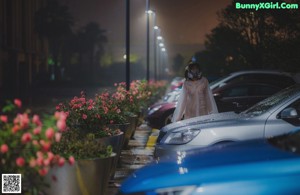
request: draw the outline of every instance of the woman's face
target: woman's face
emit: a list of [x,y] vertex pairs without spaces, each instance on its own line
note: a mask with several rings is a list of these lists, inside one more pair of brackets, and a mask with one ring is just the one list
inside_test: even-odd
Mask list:
[[201,75],[201,73],[198,67],[194,66],[192,68],[191,66],[190,73],[192,78],[190,79],[194,80],[198,80]]

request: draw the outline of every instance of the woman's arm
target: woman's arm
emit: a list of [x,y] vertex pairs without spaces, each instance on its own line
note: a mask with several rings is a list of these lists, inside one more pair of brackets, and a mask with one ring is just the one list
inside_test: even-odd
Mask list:
[[177,105],[172,118],[172,122],[176,122],[182,119],[183,116],[185,111],[186,105],[186,98],[187,94],[185,86],[185,82],[184,81],[181,92],[180,91],[180,95],[178,99]]

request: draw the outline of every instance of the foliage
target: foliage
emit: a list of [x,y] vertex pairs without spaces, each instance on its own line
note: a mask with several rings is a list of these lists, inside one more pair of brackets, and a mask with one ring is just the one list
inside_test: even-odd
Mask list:
[[185,72],[182,70],[185,68],[184,65],[184,57],[182,55],[178,54],[174,57],[174,64],[172,68],[175,73],[180,74],[181,72]]
[[112,153],[112,147],[110,146],[105,146],[96,140],[96,138],[95,134],[90,133],[83,136],[78,130],[79,129],[73,129],[63,133],[61,140],[59,143],[55,144],[53,150],[57,153],[61,154],[63,156],[67,156],[71,155],[73,156],[77,159],[85,159],[104,158],[110,156]]
[[59,78],[59,71],[58,69],[59,59],[62,55],[62,50],[66,42],[68,36],[72,35],[72,28],[74,19],[70,13],[68,7],[61,5],[55,0],[47,1],[47,5],[36,12],[34,20],[35,20],[35,28],[39,35],[44,38],[48,39],[50,53],[53,58],[54,64],[54,70],[56,78]]
[[152,81],[148,82],[145,80],[135,80],[130,83],[130,87],[129,91],[126,91],[126,83],[122,82],[118,84],[116,82],[115,86],[117,87],[116,92],[111,96],[114,98],[119,101],[118,104],[122,110],[126,113],[130,113],[137,114],[142,111],[141,110],[142,108],[146,108],[153,100],[158,98],[162,95],[166,88],[166,83],[163,81]]
[[81,134],[84,136],[90,133],[94,134],[98,137],[103,137],[110,136],[120,133],[113,130],[114,129],[104,130],[106,129],[105,125],[110,124],[123,123],[127,120],[120,114],[121,111],[116,103],[110,99],[110,95],[107,91],[99,95],[95,95],[95,99],[87,99],[84,92],[82,90],[80,97],[75,97],[70,101],[65,103],[61,103],[55,108],[59,111],[62,111],[66,113],[67,117],[66,121],[67,125],[72,131],[75,129],[80,129]]
[[[22,104],[20,100],[15,99],[14,104],[8,101],[8,105],[3,108],[0,117],[0,144],[1,148],[0,155],[0,173],[18,173],[22,174],[23,186],[23,193],[27,192],[31,194],[38,194],[46,184],[44,183],[43,178],[47,173],[51,166],[57,165],[61,166],[66,162],[65,158],[60,156],[59,154],[52,151],[52,146],[60,141],[61,134],[65,129],[65,114],[57,112],[54,116],[45,116],[42,121],[38,115],[32,115],[28,109],[25,113],[14,112],[17,108],[21,109]],[[71,156],[64,156],[70,159],[69,160],[70,165],[74,163],[74,158]]]
[[[299,40],[300,34],[300,15],[298,10],[287,9],[275,10],[256,10],[235,9],[235,1],[231,1],[233,2],[219,13],[220,24],[215,28],[207,36],[205,44],[206,50],[196,53],[196,59],[204,68],[207,72],[217,74],[228,73],[233,71],[249,69],[278,69],[288,71],[299,71],[299,67],[295,66],[300,60],[298,53],[300,52]],[[257,3],[268,2],[255,0],[250,3]],[[293,3],[299,3],[299,0],[294,0]],[[279,4],[283,1],[278,1]]]

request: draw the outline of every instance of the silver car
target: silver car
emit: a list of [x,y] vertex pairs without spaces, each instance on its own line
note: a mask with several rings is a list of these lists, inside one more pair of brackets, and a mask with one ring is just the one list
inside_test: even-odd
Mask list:
[[266,138],[286,133],[300,126],[300,85],[298,84],[283,90],[276,94],[262,101],[250,108],[239,114],[232,112],[228,112],[197,117],[173,123],[162,128],[160,131],[155,148],[154,157],[159,158],[165,156],[174,152],[178,152],[198,147],[204,147],[220,143],[246,140],[260,138]]

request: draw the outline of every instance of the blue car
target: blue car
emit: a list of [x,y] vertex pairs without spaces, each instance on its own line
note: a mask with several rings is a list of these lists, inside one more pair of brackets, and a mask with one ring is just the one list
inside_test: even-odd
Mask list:
[[189,150],[184,152],[180,152],[175,156],[155,162],[144,167],[137,171],[123,182],[119,192],[120,195],[181,195],[216,194],[300,194],[300,131],[295,131],[292,133],[263,140],[255,140],[215,145],[207,148]]

